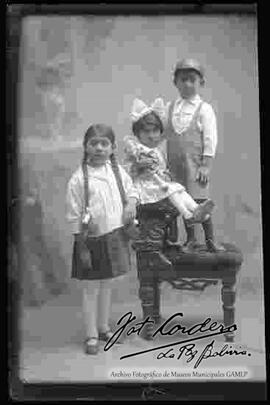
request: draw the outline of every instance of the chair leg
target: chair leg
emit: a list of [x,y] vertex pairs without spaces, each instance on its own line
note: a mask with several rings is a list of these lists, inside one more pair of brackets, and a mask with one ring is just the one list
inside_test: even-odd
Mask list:
[[[154,283],[146,283],[142,280],[140,280],[139,296],[141,300],[142,310],[143,314],[143,318],[144,320],[148,317],[152,320],[153,320],[154,310],[154,304],[155,288]],[[152,336],[154,328],[154,322],[150,323],[147,323],[144,328],[140,336],[146,340],[152,340],[153,338]]]
[[178,229],[177,218],[170,223],[166,230],[166,239],[170,241],[168,242],[176,243],[178,240]]
[[[234,324],[235,318],[235,309],[236,287],[236,271],[231,272],[229,270],[223,278],[222,283],[222,288],[221,292],[223,305],[224,321],[224,327],[228,327]],[[233,328],[231,328],[232,330],[225,333],[225,342],[233,342],[235,335]]]
[[154,282],[154,300],[153,317],[156,325],[157,324],[159,323],[161,319],[160,308],[160,283],[158,280]]

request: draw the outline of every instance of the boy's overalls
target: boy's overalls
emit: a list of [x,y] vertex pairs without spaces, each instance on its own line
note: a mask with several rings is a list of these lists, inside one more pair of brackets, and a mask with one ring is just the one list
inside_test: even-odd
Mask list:
[[[172,118],[175,102],[172,102],[169,107],[168,116],[168,125],[166,129],[167,145],[167,156],[168,168],[171,173],[173,181],[179,182],[185,187],[187,192],[199,203],[208,198],[209,198],[209,182],[206,186],[202,186],[196,179],[197,170],[200,166],[203,155],[203,134],[199,129],[197,123],[200,111],[203,101],[201,101],[194,113],[188,128],[184,130],[180,135],[173,129]],[[212,219],[206,221],[202,224],[204,231],[206,240],[213,239]],[[187,235],[186,245],[193,244],[196,240],[194,226],[188,227],[185,224]]]

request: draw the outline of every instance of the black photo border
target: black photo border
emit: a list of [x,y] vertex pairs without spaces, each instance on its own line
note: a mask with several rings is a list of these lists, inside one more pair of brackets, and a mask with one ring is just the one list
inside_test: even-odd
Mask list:
[[[267,232],[266,227],[265,207],[269,206],[266,202],[266,188],[267,184],[266,173],[266,127],[267,101],[265,97],[265,80],[262,86],[261,78],[269,77],[266,71],[266,20],[264,16],[265,10],[262,6],[262,2],[232,3],[221,4],[198,1],[191,3],[171,4],[115,4],[109,3],[89,4],[22,4],[10,2],[6,5],[7,32],[6,51],[6,147],[7,179],[8,183],[7,192],[8,221],[7,246],[12,241],[16,244],[18,236],[18,228],[13,224],[18,223],[19,209],[18,148],[17,141],[18,95],[20,46],[22,19],[26,16],[33,15],[81,15],[85,14],[98,15],[158,15],[163,14],[170,15],[197,14],[201,15],[216,14],[250,14],[257,15],[258,21],[258,35],[260,110],[261,159],[263,217],[263,247],[267,245],[266,236]],[[20,344],[18,330],[18,288],[19,282],[9,277],[11,264],[9,260],[7,272],[8,346],[8,382],[10,399],[17,402],[32,400],[51,401],[80,400],[123,400],[206,401],[265,401],[267,397],[267,382],[214,382],[128,383],[119,382],[113,383],[28,383],[20,380],[18,373]],[[264,270],[265,300],[265,323],[266,331],[270,330],[269,313],[269,294],[267,290],[266,270]],[[266,335],[266,350],[267,374],[269,374],[269,331]],[[264,269],[267,268],[266,248],[264,250]]]

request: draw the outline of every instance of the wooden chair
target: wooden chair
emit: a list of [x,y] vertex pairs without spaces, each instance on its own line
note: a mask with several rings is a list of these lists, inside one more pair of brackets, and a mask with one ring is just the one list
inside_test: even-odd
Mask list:
[[[161,320],[160,299],[160,283],[167,280],[175,289],[192,291],[196,290],[203,291],[207,286],[221,282],[221,296],[223,305],[224,327],[233,326],[235,317],[236,277],[243,260],[240,250],[232,244],[224,244],[225,252],[209,253],[204,245],[200,245],[196,251],[191,253],[184,253],[178,248],[167,245],[168,229],[176,220],[178,212],[167,198],[156,203],[140,205],[137,210],[137,216],[139,223],[140,238],[133,244],[136,251],[138,276],[140,285],[139,292],[144,320],[148,315],[157,323]],[[152,339],[154,324],[146,324],[144,339]],[[225,334],[225,341],[234,342],[234,332],[230,331]]]

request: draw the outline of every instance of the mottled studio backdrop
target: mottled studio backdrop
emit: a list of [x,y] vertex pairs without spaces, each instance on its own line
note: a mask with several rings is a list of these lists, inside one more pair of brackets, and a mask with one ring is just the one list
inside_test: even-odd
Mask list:
[[[212,176],[213,198],[218,205],[214,215],[217,238],[221,241],[229,241],[237,244],[244,253],[244,262],[239,283],[239,296],[254,296],[262,311],[263,300],[262,233],[261,212],[259,110],[257,52],[257,30],[255,17],[211,15],[207,16],[159,16],[155,17],[129,16],[104,17],[70,16],[60,17],[56,16],[28,17],[24,19],[21,49],[20,78],[18,98],[19,104],[19,127],[21,179],[23,192],[26,196],[33,189],[41,203],[42,212],[39,217],[42,234],[41,246],[46,250],[46,264],[42,272],[51,272],[51,280],[69,285],[72,239],[65,220],[65,192],[68,179],[79,163],[82,155],[81,144],[85,130],[92,123],[102,122],[111,125],[117,134],[120,162],[122,157],[122,139],[130,130],[129,112],[133,98],[138,96],[149,102],[159,95],[169,101],[178,96],[171,80],[172,67],[177,60],[187,56],[199,59],[206,69],[206,84],[202,92],[204,98],[212,104],[217,114],[219,139],[218,150]],[[23,226],[23,235],[33,232],[32,223],[36,223],[30,209],[30,214]],[[32,264],[28,254],[24,271],[28,273]],[[127,297],[134,286],[128,282]],[[40,275],[38,289],[44,284]],[[42,259],[35,267],[42,266]],[[31,274],[36,277],[37,271]],[[32,284],[35,290],[35,279]]]

